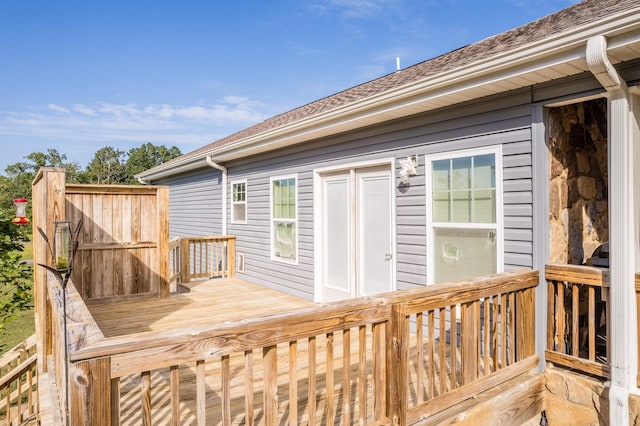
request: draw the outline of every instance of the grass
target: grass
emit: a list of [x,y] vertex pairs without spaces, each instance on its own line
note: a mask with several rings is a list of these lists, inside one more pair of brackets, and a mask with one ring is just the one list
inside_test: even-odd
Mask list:
[[[4,325],[5,330],[0,333],[0,355],[12,348],[35,332],[34,313],[33,308],[26,311],[19,312],[17,317]],[[31,242],[24,243],[24,250],[21,254],[23,260],[33,260],[33,246]]]
[[6,332],[0,335],[0,355],[12,348],[35,332],[34,316],[34,312],[32,309],[27,311],[23,311],[19,313],[17,318],[5,325]]
[[23,261],[24,260],[33,260],[33,246],[32,242],[25,242],[23,246],[23,252],[21,253]]

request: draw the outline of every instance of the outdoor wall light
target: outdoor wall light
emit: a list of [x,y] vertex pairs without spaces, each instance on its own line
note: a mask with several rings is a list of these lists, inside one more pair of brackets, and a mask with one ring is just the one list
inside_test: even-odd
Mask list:
[[70,221],[54,221],[54,260],[57,271],[63,273],[69,272],[71,265],[72,254],[71,235],[71,226]]
[[16,217],[12,219],[12,223],[19,225],[21,225],[29,223],[29,219],[26,218],[26,207],[28,200],[25,198],[17,198],[13,200],[16,210]]
[[399,172],[400,180],[403,184],[409,184],[409,177],[418,174],[416,169],[417,165],[417,155],[410,155],[405,159],[399,160],[400,170]]

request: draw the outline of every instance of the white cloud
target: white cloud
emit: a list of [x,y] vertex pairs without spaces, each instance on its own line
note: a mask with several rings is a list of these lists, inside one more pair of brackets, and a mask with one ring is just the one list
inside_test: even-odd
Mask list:
[[47,109],[53,112],[64,114],[69,114],[70,112],[67,108],[54,104],[48,104],[47,107]]
[[74,104],[73,109],[75,111],[88,116],[95,116],[95,112],[93,109],[82,104]]
[[145,105],[98,102],[92,105],[76,103],[69,107],[53,103],[23,111],[6,111],[0,113],[0,141],[14,138],[56,141],[76,141],[91,144],[98,143],[98,148],[107,143],[115,145],[131,143],[138,144],[150,141],[161,144],[201,146],[267,118],[260,110],[264,105],[250,99],[236,96],[229,96],[214,103],[191,105],[153,104]]

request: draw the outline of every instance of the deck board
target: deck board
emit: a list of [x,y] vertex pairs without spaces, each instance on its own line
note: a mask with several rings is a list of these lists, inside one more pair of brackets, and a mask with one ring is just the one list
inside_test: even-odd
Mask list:
[[172,294],[167,298],[149,298],[105,304],[90,304],[89,309],[106,338],[148,331],[174,330],[183,327],[191,327],[195,325],[212,325],[245,319],[248,313],[254,318],[284,312],[315,305],[313,303],[300,298],[237,279],[212,279],[187,284],[191,292]]

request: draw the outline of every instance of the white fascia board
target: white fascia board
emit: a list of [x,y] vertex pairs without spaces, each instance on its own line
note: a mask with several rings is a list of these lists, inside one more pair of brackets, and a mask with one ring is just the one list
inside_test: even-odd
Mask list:
[[201,168],[208,167],[205,160],[206,159],[206,155],[202,157],[190,157],[184,161],[172,163],[169,168],[160,166],[138,174],[133,177],[135,177],[151,183],[159,179]]

